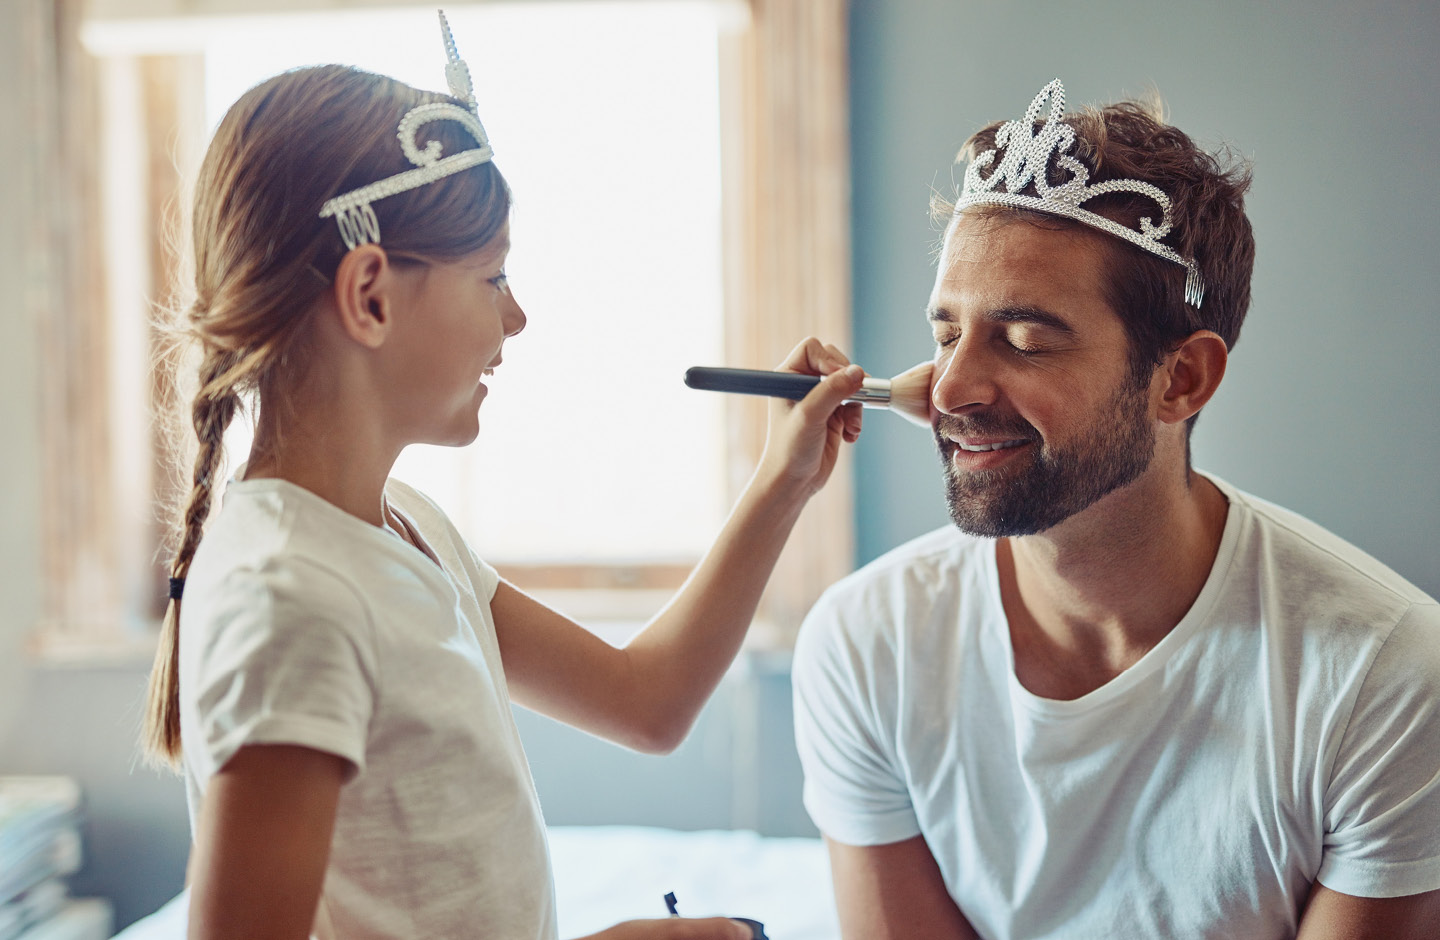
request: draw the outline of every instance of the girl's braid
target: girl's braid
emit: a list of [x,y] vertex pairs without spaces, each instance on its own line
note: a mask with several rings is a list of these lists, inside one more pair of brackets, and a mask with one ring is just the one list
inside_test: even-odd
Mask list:
[[[235,382],[244,366],[243,358],[233,351],[211,348],[200,368],[200,390],[191,406],[192,422],[199,444],[194,466],[192,488],[183,518],[183,535],[170,570],[171,579],[185,579],[197,548],[211,507],[216,477],[222,468],[224,434],[241,403]],[[180,599],[172,597],[167,607],[149,687],[145,747],[150,760],[177,768],[182,755],[179,698],[179,627]]]

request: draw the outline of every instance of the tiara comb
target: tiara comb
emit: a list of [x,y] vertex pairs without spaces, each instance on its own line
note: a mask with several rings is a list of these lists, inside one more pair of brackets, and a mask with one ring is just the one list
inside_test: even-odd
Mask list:
[[[451,95],[465,103],[463,107],[447,102],[432,102],[412,108],[402,118],[396,131],[400,146],[413,168],[329,199],[321,207],[319,218],[334,217],[348,250],[367,243],[380,243],[379,223],[371,204],[378,200],[425,185],[492,159],[493,152],[479,117],[468,65],[460,58],[445,14],[440,10],[439,17],[447,60],[445,71]],[[422,149],[416,142],[417,131],[425,124],[442,120],[454,121],[466,129],[478,145],[442,157],[443,146],[439,140],[429,140]]]
[[[967,168],[955,213],[973,205],[998,205],[1029,209],[1070,218],[1126,240],[1154,254],[1187,268],[1184,299],[1198,310],[1203,299],[1204,283],[1196,260],[1183,257],[1161,241],[1172,229],[1171,199],[1155,185],[1135,179],[1110,180],[1089,185],[1089,170],[1071,152],[1076,140],[1074,129],[1062,121],[1065,109],[1064,86],[1058,78],[1048,83],[1033,99],[1022,120],[1006,121],[995,134],[995,148],[976,155]],[[1139,218],[1138,228],[1129,227],[1081,207],[1088,199],[1121,190],[1153,198],[1162,212],[1159,224],[1147,216]],[[1048,177],[1052,159],[1058,168],[1071,174],[1067,180],[1052,187]],[[1049,114],[1037,134],[1033,129],[1047,98],[1050,103]],[[982,177],[982,171],[993,165],[1000,150],[1004,154],[990,175]],[[1033,182],[1035,195],[1023,194]]]

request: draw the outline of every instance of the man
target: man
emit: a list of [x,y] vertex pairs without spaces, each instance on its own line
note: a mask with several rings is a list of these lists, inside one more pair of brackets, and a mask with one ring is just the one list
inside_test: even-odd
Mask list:
[[930,408],[954,524],[895,550],[829,590],[804,623],[795,660],[796,719],[808,810],[828,840],[844,937],[859,940],[964,938],[1440,938],[1440,605],[1382,565],[1310,522],[1191,469],[1188,438],[1197,415],[1217,389],[1248,306],[1254,241],[1242,207],[1249,171],[1227,167],[1133,102],[1066,116],[1059,81],[1044,88],[1023,119],[981,131],[961,154],[973,157],[948,224],[928,314],[937,346]]

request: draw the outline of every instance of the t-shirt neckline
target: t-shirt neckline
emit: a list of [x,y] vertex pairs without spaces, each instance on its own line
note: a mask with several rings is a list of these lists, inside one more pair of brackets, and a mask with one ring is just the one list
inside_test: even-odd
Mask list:
[[[288,480],[279,477],[243,478],[245,465],[241,464],[228,483],[226,493],[235,492],[240,496],[250,492],[273,491],[298,500],[316,509],[339,524],[350,528],[379,545],[393,551],[397,549],[418,567],[450,584],[450,572],[437,552],[432,556],[398,534],[374,525],[337,506],[318,494]],[[384,496],[391,509],[418,539],[419,528],[407,513],[400,509],[390,497],[393,480],[387,478]]]
[[1075,699],[1050,699],[1032,693],[1021,684],[1016,675],[1014,653],[1000,588],[997,539],[982,555],[986,568],[985,577],[994,610],[1000,611],[991,628],[998,629],[1005,658],[1006,674],[1012,700],[1036,715],[1055,717],[1076,716],[1119,700],[1170,661],[1208,618],[1221,596],[1236,554],[1244,522],[1240,494],[1227,483],[1208,474],[1199,474],[1215,485],[1228,501],[1227,514],[1218,551],[1202,588],[1191,606],[1174,628],[1134,664],[1100,687]]

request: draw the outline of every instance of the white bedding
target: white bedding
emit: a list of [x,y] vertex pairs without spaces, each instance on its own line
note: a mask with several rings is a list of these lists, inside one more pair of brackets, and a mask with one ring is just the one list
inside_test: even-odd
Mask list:
[[[687,916],[728,915],[749,917],[764,922],[771,940],[836,940],[839,935],[826,855],[819,839],[762,837],[746,831],[709,831],[687,832],[656,828],[618,827],[551,827],[550,836],[561,938],[571,938],[598,931],[626,919],[666,916],[663,894],[675,892],[680,913]],[[115,940],[184,940],[186,921],[185,896],[181,895],[157,912],[126,929]]]

